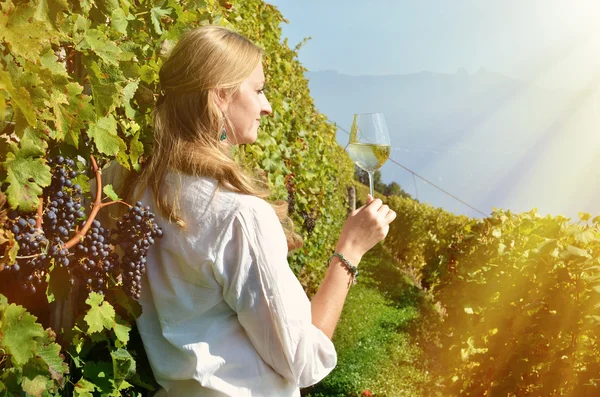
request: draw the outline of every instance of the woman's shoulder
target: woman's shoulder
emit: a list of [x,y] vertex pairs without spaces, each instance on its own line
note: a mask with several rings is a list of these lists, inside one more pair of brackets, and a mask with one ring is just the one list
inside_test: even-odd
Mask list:
[[203,212],[207,210],[214,212],[218,212],[221,216],[238,216],[267,217],[275,215],[273,208],[268,202],[261,198],[255,196],[239,193],[220,185],[215,179],[201,176],[189,176],[185,175],[181,177],[181,190],[180,195],[181,205],[186,207],[190,206],[194,208],[199,209]]

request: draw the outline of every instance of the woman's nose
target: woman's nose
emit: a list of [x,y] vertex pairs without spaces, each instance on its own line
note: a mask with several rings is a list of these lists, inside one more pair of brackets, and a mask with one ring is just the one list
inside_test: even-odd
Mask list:
[[267,98],[263,95],[261,106],[261,115],[268,115],[272,113],[272,109],[270,104]]

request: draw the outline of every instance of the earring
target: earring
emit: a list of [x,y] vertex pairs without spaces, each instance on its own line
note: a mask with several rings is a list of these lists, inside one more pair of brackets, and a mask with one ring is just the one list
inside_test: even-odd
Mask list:
[[225,141],[227,137],[226,132],[226,131],[225,127],[223,127],[220,138],[221,141]]

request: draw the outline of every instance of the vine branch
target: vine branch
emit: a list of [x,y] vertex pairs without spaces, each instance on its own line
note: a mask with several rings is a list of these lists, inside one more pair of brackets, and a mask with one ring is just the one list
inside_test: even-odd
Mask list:
[[36,229],[40,229],[42,225],[43,207],[44,202],[43,197],[40,197],[39,200],[36,217]]
[[82,240],[91,226],[100,209],[112,204],[119,203],[129,206],[129,204],[119,200],[103,203],[101,202],[102,194],[102,184],[101,175],[102,173],[98,166],[94,156],[90,154],[90,159],[92,163],[93,170],[95,174],[96,184],[96,192],[94,202],[92,205],[92,209],[84,225],[70,240],[66,242],[63,248],[70,249]]

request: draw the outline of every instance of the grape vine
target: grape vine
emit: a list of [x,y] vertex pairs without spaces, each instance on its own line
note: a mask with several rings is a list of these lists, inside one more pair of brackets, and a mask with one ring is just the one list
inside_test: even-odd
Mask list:
[[[162,236],[162,231],[155,221],[153,213],[140,202],[130,208],[117,223],[115,229],[105,228],[95,218],[100,209],[113,204],[126,204],[120,201],[101,202],[102,191],[98,189],[88,218],[85,213],[86,204],[81,187],[72,180],[80,174],[75,169],[75,160],[58,156],[47,161],[53,167],[51,184],[45,189],[36,214],[11,212],[9,216],[10,229],[19,245],[19,253],[14,264],[4,268],[4,281],[15,281],[25,292],[34,293],[46,284],[46,277],[52,266],[66,269],[72,278],[76,278],[88,292],[105,293],[109,287],[119,284],[132,298],[139,299],[141,278],[145,271],[146,256],[154,241]],[[91,159],[98,187],[102,186],[101,175],[93,155]]]

